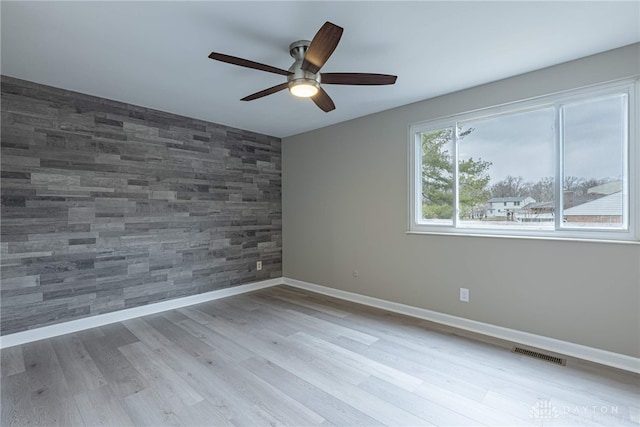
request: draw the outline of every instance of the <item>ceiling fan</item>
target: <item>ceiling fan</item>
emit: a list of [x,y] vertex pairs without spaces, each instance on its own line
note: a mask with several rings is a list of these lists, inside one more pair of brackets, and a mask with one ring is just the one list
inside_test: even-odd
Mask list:
[[319,108],[326,112],[334,110],[336,105],[320,85],[325,84],[348,85],[390,85],[395,83],[397,76],[385,74],[363,73],[323,73],[319,72],[337,46],[344,29],[327,21],[319,30],[311,41],[305,40],[295,41],[289,47],[290,55],[296,60],[288,70],[278,68],[241,58],[214,52],[210,54],[208,58],[236,65],[287,76],[287,82],[271,87],[247,96],[240,100],[245,101],[251,101],[280,91],[288,88],[293,95],[300,97],[310,97]]

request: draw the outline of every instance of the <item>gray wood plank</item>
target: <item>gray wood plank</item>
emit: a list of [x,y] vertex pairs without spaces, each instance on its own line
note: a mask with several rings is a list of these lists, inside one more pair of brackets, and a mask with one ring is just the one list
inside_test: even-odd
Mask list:
[[424,383],[423,380],[382,363],[380,363],[357,353],[345,349],[339,346],[312,336],[304,332],[299,332],[288,338],[309,347],[317,353],[339,360],[345,365],[354,370],[360,370],[372,376],[379,378],[410,392],[414,391],[418,386]]
[[231,340],[224,336],[190,319],[180,321],[180,326],[182,327],[191,334],[211,346],[216,348],[216,351],[221,352],[238,361],[252,357],[256,354],[246,347],[236,342]]
[[121,402],[113,392],[108,384],[101,387],[83,392],[75,395],[74,398],[85,424],[89,426],[120,427],[134,427],[133,422],[123,407]]
[[219,381],[214,371],[209,365],[204,363],[176,345],[171,345],[154,350],[162,359],[166,363],[186,382],[209,402],[218,414],[217,417],[229,420],[238,412],[244,410],[242,401],[234,403],[224,389],[218,386]]
[[290,397],[269,383],[238,365],[236,361],[218,352],[213,352],[202,358],[202,362],[207,364],[215,370],[221,382],[225,384],[227,390],[238,399],[243,399],[249,402],[261,412],[268,414],[281,424],[286,425],[317,425],[323,422],[324,418],[295,399]]
[[[2,75],[2,136],[1,140],[2,190],[3,281],[9,279],[0,302],[0,330],[4,334],[171,299],[282,276],[281,139],[273,137],[16,79]],[[258,259],[264,263],[261,272],[255,268]]]
[[128,396],[123,399],[124,407],[135,426],[162,427],[166,426],[171,427],[178,427],[185,426],[172,411],[168,404],[160,398],[153,389],[146,389]]
[[175,344],[185,349],[190,352],[196,357],[201,354],[207,353],[214,350],[214,348],[195,337],[178,325],[161,316],[150,316],[145,321],[151,326]]
[[229,427],[234,425],[231,421],[221,415],[218,409],[206,399],[191,406],[185,407],[178,411],[176,414],[179,420],[185,425],[190,427],[207,426],[225,426]]
[[137,372],[129,362],[116,347],[111,346],[97,330],[93,330],[83,334],[83,343],[94,362],[117,396],[122,397],[137,393],[147,388],[148,384],[144,378]]
[[145,379],[147,383],[174,413],[186,406],[190,406],[205,399],[183,380],[155,353],[143,343],[139,342],[126,345],[119,348],[120,351],[131,364]]
[[107,382],[93,361],[90,355],[85,348],[81,340],[77,335],[70,334],[51,339],[51,343],[61,367],[64,376],[69,387],[70,392],[74,394],[99,388],[107,384]]
[[3,378],[12,375],[20,373],[25,371],[24,361],[22,353],[22,346],[15,346],[0,350],[0,376]]
[[29,384],[29,379],[26,373],[21,373],[5,377],[0,383],[0,392],[2,403],[0,406],[0,425],[8,427],[30,426],[35,425],[35,416],[31,399],[31,392]]
[[[277,336],[268,331],[263,331],[260,336],[253,336],[260,354],[267,359],[317,387],[327,393],[363,412],[382,423],[389,425],[423,425],[427,422],[399,408],[394,408],[382,400],[357,388],[355,385],[361,382],[370,375],[359,372],[351,372],[343,367],[337,362],[332,362],[326,358],[318,357],[301,345],[296,345],[295,341],[290,341],[286,338]],[[219,332],[223,334],[227,331],[237,329],[234,325],[227,324]],[[235,330],[232,334],[236,336],[241,335],[241,331]]]
[[362,426],[377,425],[459,425],[640,426],[640,376],[570,358],[566,366],[557,366],[509,353],[508,343],[474,336],[419,320],[287,287],[276,287],[215,301],[13,348],[3,359],[7,369],[2,380],[0,424],[26,426],[49,425],[208,425],[260,426],[283,425]]
[[242,366],[279,389],[291,397],[297,400],[317,413],[322,415],[326,420],[322,425],[351,426],[374,426],[383,424],[349,405],[343,401],[327,393],[270,361],[259,357],[255,357],[242,362]]
[[70,393],[64,393],[59,390],[51,388],[41,388],[31,394],[31,403],[34,414],[34,426],[58,426],[62,427],[71,426],[82,426],[84,423],[75,401]]
[[423,419],[431,425],[446,426],[475,426],[484,425],[480,419],[474,419],[472,412],[467,416],[463,415],[466,409],[462,407],[456,408],[447,408],[431,401],[420,397],[413,393],[407,391],[379,378],[371,377],[359,385],[361,389],[413,414]]
[[156,349],[174,344],[173,342],[167,338],[140,318],[125,320],[122,324],[135,335],[137,339],[152,349]]
[[25,365],[25,372],[29,380],[29,390],[37,396],[43,394],[49,395],[53,394],[61,397],[65,397],[69,395],[69,390],[60,365],[51,344],[51,340],[43,340],[27,344],[23,346],[23,354]]

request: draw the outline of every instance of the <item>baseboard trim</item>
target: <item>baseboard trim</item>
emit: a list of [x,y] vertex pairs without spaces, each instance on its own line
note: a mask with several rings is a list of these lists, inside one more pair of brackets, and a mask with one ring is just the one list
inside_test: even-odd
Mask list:
[[284,277],[281,281],[286,285],[365,305],[438,323],[520,344],[577,358],[640,374],[640,359],[630,356],[565,341],[516,330],[463,318],[416,307],[340,290],[320,285]]
[[271,279],[212,291],[204,293],[150,304],[92,316],[7,335],[0,337],[0,349],[75,332],[152,314],[218,299],[249,292],[273,286],[283,284],[282,278]]
[[422,319],[504,340],[585,360],[640,374],[640,359],[630,356],[525,332],[498,326],[372,297],[286,277],[281,277],[170,300],[88,317],[16,333],[0,337],[0,349],[67,334],[126,320],[249,292],[283,284],[321,294]]

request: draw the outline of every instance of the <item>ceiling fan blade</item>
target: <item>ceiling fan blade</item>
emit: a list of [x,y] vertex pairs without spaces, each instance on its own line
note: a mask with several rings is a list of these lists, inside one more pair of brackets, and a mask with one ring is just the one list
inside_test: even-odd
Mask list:
[[273,73],[287,76],[294,73],[292,72],[274,67],[245,59],[224,54],[213,52],[208,56],[211,59],[231,64],[254,69]]
[[353,85],[391,85],[396,82],[397,76],[385,74],[363,73],[321,73],[321,83],[324,84]]
[[249,95],[241,99],[243,101],[249,101],[253,100],[272,94],[288,88],[288,83],[283,83],[266,89],[256,93]]
[[325,23],[316,34],[312,40],[306,52],[305,57],[301,66],[302,70],[316,74],[325,63],[338,45],[343,32],[343,28],[329,22]]
[[325,112],[329,112],[335,109],[335,105],[332,100],[326,92],[320,87],[318,93],[311,98],[316,105]]

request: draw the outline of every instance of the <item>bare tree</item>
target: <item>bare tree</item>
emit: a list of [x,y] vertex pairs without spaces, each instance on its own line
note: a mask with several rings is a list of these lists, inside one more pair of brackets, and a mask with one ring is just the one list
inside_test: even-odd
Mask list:
[[529,193],[528,195],[538,202],[550,202],[554,201],[554,181],[555,181],[553,177],[544,177],[534,184],[530,182],[528,185],[529,189]]
[[492,197],[511,197],[526,196],[528,192],[528,187],[522,176],[515,177],[508,175],[505,179],[491,186],[491,193]]
[[563,190],[566,192],[571,192],[575,193],[579,191],[582,183],[584,182],[584,179],[579,177],[571,176],[565,176],[563,182]]

